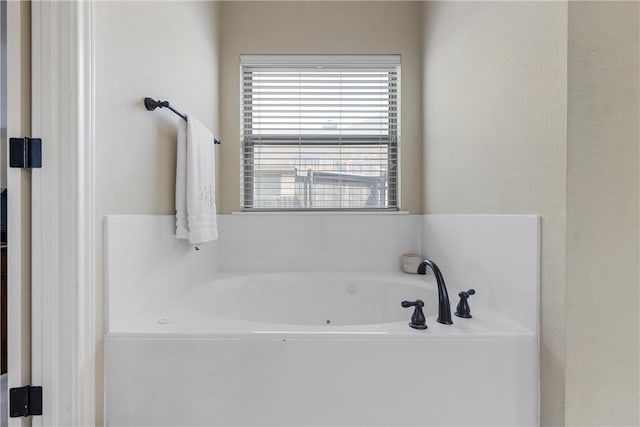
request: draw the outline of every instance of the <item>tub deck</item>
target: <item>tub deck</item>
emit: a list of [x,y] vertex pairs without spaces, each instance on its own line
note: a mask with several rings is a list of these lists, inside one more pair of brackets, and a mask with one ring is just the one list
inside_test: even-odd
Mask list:
[[[436,322],[437,304],[435,288],[432,278],[401,273],[377,273],[373,274],[340,272],[333,272],[332,275],[347,275],[423,287],[425,296],[420,296],[425,302],[428,329],[423,331],[414,330],[407,325],[413,309],[405,309],[402,321],[360,325],[327,325],[320,322],[316,325],[306,325],[260,322],[220,316],[214,313],[194,309],[192,295],[181,286],[169,291],[165,289],[149,298],[148,305],[133,301],[131,309],[124,309],[110,312],[107,336],[184,337],[238,338],[269,336],[274,337],[294,334],[300,337],[366,337],[372,339],[455,339],[463,337],[467,339],[504,338],[527,339],[535,338],[535,333],[497,312],[474,301],[475,295],[470,301],[473,319],[462,319],[453,315],[457,301],[457,291],[449,288],[453,325],[443,325]],[[256,276],[273,275],[274,271],[222,271],[216,274],[216,281]],[[209,286],[208,281],[192,287]],[[391,303],[399,306],[400,300]]]

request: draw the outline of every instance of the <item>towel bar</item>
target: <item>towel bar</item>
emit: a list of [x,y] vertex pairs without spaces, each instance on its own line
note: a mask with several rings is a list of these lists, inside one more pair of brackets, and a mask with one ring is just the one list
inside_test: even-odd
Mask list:
[[[144,102],[145,108],[149,111],[153,111],[157,108],[167,108],[186,121],[187,120],[187,116],[173,108],[168,101],[157,101],[149,97],[145,97]],[[221,144],[220,140],[214,137],[214,144]]]

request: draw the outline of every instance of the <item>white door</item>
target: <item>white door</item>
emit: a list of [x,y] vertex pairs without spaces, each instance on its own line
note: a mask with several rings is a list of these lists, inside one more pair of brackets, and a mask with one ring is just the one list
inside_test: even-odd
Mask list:
[[[30,287],[31,277],[31,214],[31,172],[25,169],[7,168],[7,296],[8,318],[7,322],[8,342],[8,388],[31,385],[31,291]],[[11,137],[31,136],[31,109],[30,24],[31,20],[29,3],[8,1],[6,6],[7,40],[7,141]],[[30,418],[9,418],[9,426],[31,426]]]

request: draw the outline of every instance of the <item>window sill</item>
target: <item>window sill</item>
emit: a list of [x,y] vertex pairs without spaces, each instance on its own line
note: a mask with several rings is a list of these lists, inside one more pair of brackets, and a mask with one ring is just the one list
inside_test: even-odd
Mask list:
[[360,211],[362,212],[354,211],[233,211],[231,215],[304,215],[409,215],[410,211]]

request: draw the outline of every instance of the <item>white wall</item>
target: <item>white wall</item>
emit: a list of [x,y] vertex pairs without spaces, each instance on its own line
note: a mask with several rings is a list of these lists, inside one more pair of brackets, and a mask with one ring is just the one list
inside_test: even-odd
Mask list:
[[542,424],[561,425],[564,419],[564,277],[566,173],[567,3],[561,2],[427,2],[424,9],[423,87],[424,105],[424,213],[481,213],[536,214],[541,216],[541,394]]
[[221,88],[221,132],[224,142],[220,148],[222,185],[219,194],[218,208],[222,214],[240,210],[240,95],[239,78],[240,54],[401,54],[401,74],[400,203],[400,209],[420,214],[422,207],[422,172],[421,155],[422,151],[421,122],[420,2],[374,1],[301,1],[295,2],[261,1],[255,2],[222,2]]
[[[218,128],[218,69],[219,65],[218,4],[214,2],[95,2],[96,162],[96,225],[97,294],[102,296],[103,282],[103,218],[105,214],[133,213],[174,214],[176,129],[179,118],[167,110],[146,111],[142,101],[145,96],[169,100],[176,108],[195,115],[206,125],[214,130]],[[98,315],[97,335],[100,340],[97,367],[97,424],[102,425],[102,369],[103,299],[99,297],[95,304]]]
[[638,305],[640,276],[639,271],[639,209],[640,197],[639,174],[639,121],[640,61],[639,2],[570,2],[569,7],[568,105],[567,256],[566,310],[566,424],[574,426],[593,425],[640,425],[639,370],[639,326]]

